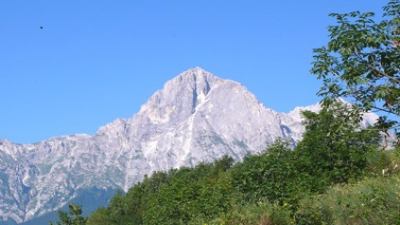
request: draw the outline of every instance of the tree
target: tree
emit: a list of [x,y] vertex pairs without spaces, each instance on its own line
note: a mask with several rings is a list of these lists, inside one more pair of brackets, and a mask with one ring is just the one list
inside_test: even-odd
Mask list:
[[293,204],[293,196],[296,196],[299,189],[298,182],[302,176],[298,173],[294,163],[296,160],[293,156],[293,152],[288,143],[278,140],[274,144],[268,147],[265,152],[259,155],[250,155],[246,157],[242,163],[236,165],[231,172],[233,184],[236,189],[243,194],[244,201],[249,202],[257,202],[265,200],[282,205],[286,203]]
[[323,85],[318,94],[324,97],[324,103],[327,104],[334,102],[338,97],[344,97],[365,111],[375,110],[389,114],[398,121],[400,116],[400,0],[390,0],[388,4],[383,8],[383,17],[381,21],[375,21],[375,14],[371,12],[363,13],[357,11],[343,14],[335,13],[329,14],[336,19],[336,24],[329,27],[329,35],[330,39],[327,45],[314,50],[314,60],[311,72],[319,79],[323,81]]
[[323,107],[319,113],[316,113],[308,111],[304,112],[306,131],[302,140],[298,145],[295,150],[297,161],[299,171],[304,172],[319,180],[315,180],[321,184],[316,186],[324,187],[329,184],[346,182],[351,178],[355,178],[361,175],[367,165],[367,156],[368,152],[378,149],[380,137],[378,131],[374,126],[363,130],[360,126],[360,120],[359,113],[349,105],[336,102],[328,107]]
[[[78,205],[70,204],[69,207],[69,212],[67,213],[68,212],[59,211],[59,220],[56,225],[81,225],[85,225],[87,220],[88,219],[83,216],[82,215],[82,210],[80,206]],[[51,221],[50,225],[55,225]]]

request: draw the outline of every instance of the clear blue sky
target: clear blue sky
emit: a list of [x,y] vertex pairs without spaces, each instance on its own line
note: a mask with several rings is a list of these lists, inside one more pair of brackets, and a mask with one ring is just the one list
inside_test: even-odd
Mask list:
[[309,73],[313,49],[327,42],[327,26],[333,22],[326,14],[333,12],[344,12],[354,10],[379,11],[386,1],[378,0],[331,0],[327,1],[307,0],[268,1],[238,0],[129,0],[124,1],[82,0],[57,1],[51,0],[1,0],[0,5],[0,138],[20,143],[34,142],[53,136],[76,133],[94,133],[98,127],[120,117],[126,118],[134,114],[153,92],[162,87],[163,83],[179,73],[191,67],[200,66],[220,76],[241,82],[267,106],[280,111],[288,111],[296,106],[315,103],[319,99],[315,96],[319,83]]

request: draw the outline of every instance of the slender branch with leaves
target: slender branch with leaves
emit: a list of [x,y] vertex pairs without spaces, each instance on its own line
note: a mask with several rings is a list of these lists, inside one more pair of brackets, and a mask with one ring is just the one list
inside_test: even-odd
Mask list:
[[311,72],[319,79],[323,81],[323,85],[318,94],[323,97],[324,104],[330,104],[338,98],[342,97],[347,99],[364,111],[376,110],[390,117],[395,123],[392,122],[388,123],[394,127],[399,122],[400,112],[400,0],[390,0],[388,4],[383,8],[383,17],[378,22],[376,14],[370,12],[364,13],[357,11],[342,14],[336,13],[329,14],[336,19],[336,24],[329,27],[329,41],[326,46],[321,47],[314,50],[314,57],[313,66]]

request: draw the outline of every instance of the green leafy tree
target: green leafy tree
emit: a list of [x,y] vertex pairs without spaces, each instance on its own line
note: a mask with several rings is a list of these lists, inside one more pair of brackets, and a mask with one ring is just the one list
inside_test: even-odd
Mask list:
[[255,155],[246,157],[243,162],[235,166],[232,171],[234,185],[244,196],[244,200],[257,202],[266,199],[271,202],[278,202],[280,205],[289,200],[296,190],[296,178],[298,175],[294,167],[293,152],[286,143],[279,140],[272,145],[263,153],[259,155]]
[[357,11],[343,14],[333,13],[330,15],[336,19],[336,24],[329,27],[329,35],[330,39],[327,45],[314,50],[314,60],[311,72],[319,79],[323,81],[323,85],[318,94],[324,97],[324,103],[328,104],[333,102],[339,97],[345,97],[365,111],[374,110],[386,112],[398,121],[400,114],[400,0],[390,0],[388,4],[383,9],[383,17],[380,21],[376,21],[375,14],[371,12],[363,13]]
[[324,107],[319,113],[310,112],[308,111],[304,112],[306,131],[302,140],[298,145],[296,149],[297,166],[299,171],[305,172],[317,180],[314,181],[321,183],[315,187],[323,187],[335,183],[347,182],[351,178],[355,178],[360,176],[367,165],[367,156],[370,151],[375,151],[378,147],[380,139],[378,129],[371,127],[363,129],[360,126],[361,119],[357,110],[354,110],[351,106],[343,104],[338,101],[328,107]]
[[143,224],[164,224],[169,225],[182,224],[196,224],[196,221],[208,221],[220,214],[227,212],[231,207],[235,198],[231,178],[227,173],[232,164],[233,160],[229,157],[225,157],[211,164],[201,164],[193,168],[182,168],[178,170],[174,170],[170,171],[171,178],[168,183],[161,186],[159,190],[147,198],[146,203],[146,208],[143,214]]
[[337,183],[344,183],[353,178],[359,178],[367,166],[367,156],[369,152],[377,150],[380,139],[378,129],[373,127],[366,129],[361,129],[360,124],[361,119],[357,110],[351,109],[349,105],[338,102],[324,108],[318,113],[304,111],[306,131],[302,140],[294,149],[290,149],[284,142],[279,141],[271,146],[262,155],[249,156],[241,163],[234,166],[231,172],[234,186],[243,194],[245,201],[256,202],[265,200],[283,205],[295,210],[300,199],[310,194],[323,192],[331,185]]
[[[59,221],[55,224],[57,225],[86,225],[87,218],[83,216],[82,215],[82,210],[80,206],[79,205],[71,204],[69,206],[69,211],[67,212],[59,211],[58,215],[59,217]],[[56,225],[53,223],[51,222],[50,225]]]
[[100,208],[91,214],[87,221],[87,225],[108,225],[112,224],[111,217],[110,218],[109,208]]

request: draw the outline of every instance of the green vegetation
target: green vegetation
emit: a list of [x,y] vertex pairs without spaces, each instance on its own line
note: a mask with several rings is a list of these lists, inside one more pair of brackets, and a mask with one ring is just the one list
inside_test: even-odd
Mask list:
[[359,126],[359,117],[350,110],[338,103],[333,105],[328,109],[323,109],[319,114],[305,111],[304,115],[307,121],[306,126],[306,132],[303,139],[293,151],[279,142],[269,148],[265,154],[260,156],[251,156],[245,159],[243,163],[237,165],[232,172],[235,185],[245,196],[247,200],[258,201],[264,197],[271,202],[276,202],[296,207],[297,201],[306,195],[323,191],[332,184],[346,182],[350,179],[360,177],[367,165],[367,157],[368,153],[378,148],[379,136],[377,130],[373,129],[361,130]]
[[[335,225],[400,224],[400,147],[383,151],[380,146],[381,134],[396,126],[394,122],[389,122],[383,118],[374,127],[360,128],[361,114],[365,110],[378,109],[393,114],[395,120],[399,120],[400,96],[399,54],[400,0],[391,0],[384,10],[385,19],[380,22],[374,22],[372,13],[331,14],[337,19],[338,25],[330,27],[331,39],[327,46],[316,50],[314,66],[312,72],[324,81],[320,93],[325,98],[323,108],[319,113],[304,112],[306,131],[302,141],[293,149],[283,141],[279,140],[263,153],[246,157],[242,162],[234,163],[231,158],[227,157],[213,163],[199,165],[194,168],[184,168],[155,173],[130,189],[126,194],[117,194],[106,208],[100,208],[87,218],[82,217],[79,206],[70,206],[70,213],[60,213],[60,225],[185,225],[189,224],[226,225]],[[355,106],[344,105],[337,101],[337,97],[353,97]]]
[[[357,11],[343,14],[333,13],[329,16],[335,17],[337,23],[329,27],[329,33],[330,39],[325,47],[314,49],[314,61],[311,71],[323,84],[318,94],[323,97],[323,103],[329,105],[340,97],[344,97],[358,107],[358,110],[366,112],[371,110],[383,112],[386,116],[381,116],[379,122],[380,128],[384,133],[388,134],[388,130],[393,130],[400,139],[400,28],[400,0],[389,0],[388,4],[383,8],[383,18],[379,21],[375,21],[375,13],[370,12],[364,13]],[[390,116],[390,120],[386,117]]]
[[[359,127],[359,117],[348,107],[338,103],[324,109],[319,113],[305,112],[304,115],[307,120],[305,138],[292,150],[284,141],[278,141],[261,154],[248,156],[241,162],[234,164],[231,158],[226,157],[213,163],[199,165],[194,168],[184,168],[155,173],[130,189],[127,194],[118,194],[113,198],[108,207],[99,209],[87,218],[86,225],[122,225],[167,224],[173,225],[186,224],[303,224],[313,224],[317,220],[324,224],[347,224],[341,222],[347,213],[357,218],[370,210],[383,210],[397,203],[394,198],[389,206],[384,199],[389,198],[397,191],[396,186],[385,185],[393,181],[397,181],[397,165],[400,161],[396,151],[379,151],[379,133],[375,128],[363,129]],[[350,204],[356,208],[357,204],[365,204],[365,211],[347,211],[339,204]],[[374,201],[377,205],[363,203],[364,198],[373,198],[378,194],[382,199]],[[362,189],[369,190],[353,198],[347,196]],[[388,220],[395,218],[400,219],[396,214],[384,217]],[[375,189],[379,189],[380,193],[374,193]],[[335,200],[343,198],[343,203]],[[62,225],[76,223],[61,223]]]
[[301,202],[299,211],[295,214],[296,224],[363,224],[367,225],[386,224],[391,224],[393,225],[400,224],[400,175],[388,177],[367,178],[355,184],[334,187],[324,194],[305,199]]
[[59,214],[59,222],[55,223],[57,224],[50,223],[50,225],[85,225],[88,219],[82,216],[82,211],[80,207],[76,205],[69,205],[69,211],[68,213],[60,211]]
[[340,97],[351,97],[355,104],[365,110],[375,109],[399,116],[400,116],[400,13],[400,2],[397,0],[390,0],[388,4],[384,7],[383,18],[381,21],[374,21],[375,14],[371,12],[363,13],[357,11],[343,14],[335,13],[330,14],[336,19],[337,24],[329,27],[330,40],[326,46],[321,48],[315,49],[314,61],[312,71],[317,77],[323,81],[323,85],[319,93],[324,97],[326,101],[331,101]]

